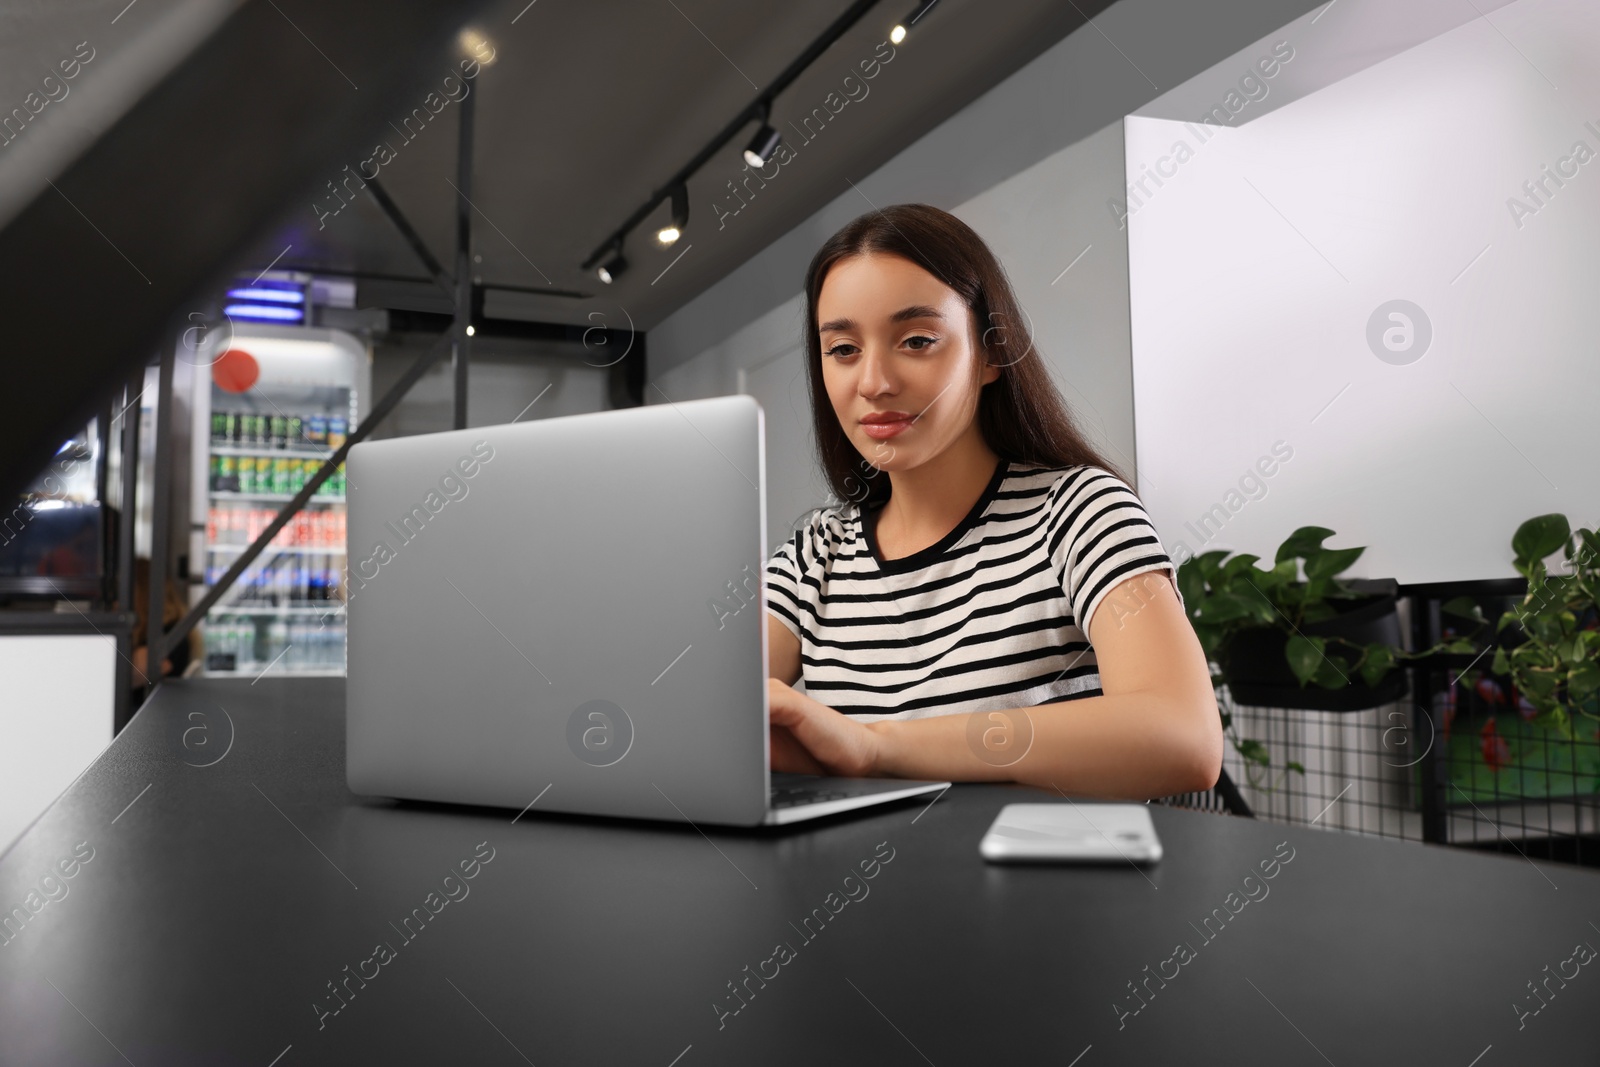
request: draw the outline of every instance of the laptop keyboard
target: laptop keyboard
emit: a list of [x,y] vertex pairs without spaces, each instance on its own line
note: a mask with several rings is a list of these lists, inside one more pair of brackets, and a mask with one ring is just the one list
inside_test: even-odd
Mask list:
[[845,798],[854,794],[841,790],[831,790],[808,786],[787,786],[773,788],[769,794],[769,807],[776,809]]

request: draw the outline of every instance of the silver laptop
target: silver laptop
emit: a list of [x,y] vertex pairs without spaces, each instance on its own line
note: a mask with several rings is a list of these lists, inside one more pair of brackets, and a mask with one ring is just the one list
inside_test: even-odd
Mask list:
[[360,443],[348,453],[348,585],[347,781],[355,793],[513,808],[734,825],[781,824],[938,791],[949,782],[819,777],[770,773],[764,573],[766,546],[763,414],[752,397],[735,396]]

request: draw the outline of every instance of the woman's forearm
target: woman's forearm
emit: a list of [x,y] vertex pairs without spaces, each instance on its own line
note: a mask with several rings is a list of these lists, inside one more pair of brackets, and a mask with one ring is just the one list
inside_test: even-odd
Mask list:
[[1015,731],[1011,741],[1026,753],[1009,765],[997,766],[980,757],[969,737],[987,727],[1004,728],[1006,719],[984,720],[977,732],[972,726],[973,713],[868,724],[882,739],[875,773],[895,777],[960,781],[1017,781],[1070,794],[1139,800],[1211,788],[1221,766],[1223,739],[1214,697],[1179,698],[1159,692],[1135,692],[1093,697],[1008,711],[1007,716],[1025,715],[1032,732],[1031,744],[1026,737],[1027,727]]

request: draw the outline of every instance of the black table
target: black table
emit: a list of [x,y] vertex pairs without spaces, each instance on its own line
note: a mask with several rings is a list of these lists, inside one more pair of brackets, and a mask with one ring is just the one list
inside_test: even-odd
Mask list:
[[11,917],[0,951],[0,1064],[258,1065],[351,1064],[913,1064],[1424,1063],[1457,1067],[1600,1062],[1600,967],[1577,961],[1575,945],[1600,946],[1600,872],[1160,807],[1152,809],[1167,855],[1157,867],[1023,868],[985,865],[976,844],[1003,803],[1061,798],[1018,786],[958,785],[944,796],[779,830],[731,830],[356,798],[343,782],[343,679],[268,679],[164,683],[114,743],[0,860],[0,904]]

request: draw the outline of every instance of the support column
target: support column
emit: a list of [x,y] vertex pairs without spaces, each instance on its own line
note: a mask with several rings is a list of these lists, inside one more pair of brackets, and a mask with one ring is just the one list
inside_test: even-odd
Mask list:
[[455,293],[455,305],[452,332],[453,397],[454,403],[453,427],[460,430],[467,427],[468,376],[470,359],[471,338],[467,331],[472,326],[473,294],[471,263],[471,211],[475,106],[476,92],[471,92],[460,101],[458,115],[459,128],[457,166]]

